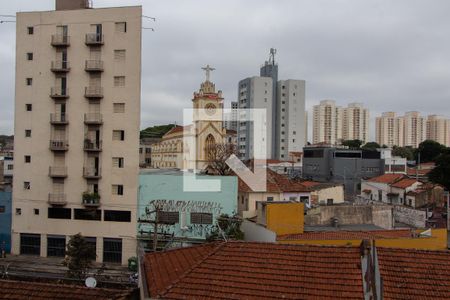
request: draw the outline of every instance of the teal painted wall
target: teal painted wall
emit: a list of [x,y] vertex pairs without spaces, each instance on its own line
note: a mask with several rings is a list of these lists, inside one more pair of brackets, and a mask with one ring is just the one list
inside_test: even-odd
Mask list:
[[[155,211],[156,205],[164,211],[177,211],[179,214],[179,222],[174,225],[163,225],[162,228],[166,233],[174,233],[175,237],[182,237],[198,239],[204,239],[213,228],[217,217],[222,214],[233,215],[237,213],[237,176],[207,176],[205,175],[197,176],[198,180],[219,180],[220,186],[220,191],[216,192],[184,191],[183,182],[183,176],[179,172],[174,174],[161,174],[145,173],[140,175],[139,200],[138,218],[154,220],[154,214],[150,214],[149,218],[145,211]],[[190,217],[191,212],[210,213],[213,215],[213,225],[199,224],[192,224]],[[138,236],[141,230],[148,231],[154,227],[145,223],[138,226]],[[205,181],[200,184],[203,188],[210,188],[213,186]],[[183,230],[181,230],[181,224],[185,225]],[[188,172],[186,176],[194,176]]]

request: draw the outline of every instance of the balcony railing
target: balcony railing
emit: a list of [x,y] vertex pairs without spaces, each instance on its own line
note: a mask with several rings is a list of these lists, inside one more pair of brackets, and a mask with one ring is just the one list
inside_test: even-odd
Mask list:
[[89,87],[85,87],[85,97],[88,98],[103,98],[103,87],[99,86],[87,86]]
[[82,195],[82,203],[84,206],[91,207],[96,207],[100,206],[100,192],[95,192],[85,191]]
[[54,34],[56,35],[52,35],[51,44],[51,45],[56,47],[69,46],[70,44],[70,38],[68,35],[58,34]]
[[96,125],[101,124],[103,123],[102,118],[102,114],[98,113],[86,113],[84,116],[84,120],[85,124],[92,124]]
[[67,177],[67,167],[63,166],[50,166],[49,169],[49,176],[55,178],[63,178]]
[[61,193],[49,193],[48,198],[48,203],[52,205],[65,205],[67,204],[66,195],[67,194]]
[[65,99],[69,98],[69,92],[68,88],[57,87],[53,87],[51,88],[50,97],[51,97],[55,99]]
[[103,72],[104,68],[103,67],[103,61],[101,60],[86,60],[85,65],[85,71],[90,72]]
[[101,34],[93,33],[89,33],[87,34],[86,35],[85,44],[88,45],[103,45],[104,43],[104,36]]
[[50,140],[50,150],[55,151],[67,151],[69,146],[67,140],[62,140],[56,139],[58,140]]
[[96,151],[94,152],[102,151],[102,141],[100,140],[96,141],[96,140],[85,139],[84,144],[84,150],[87,151]]
[[83,170],[83,177],[87,179],[100,179],[101,177],[101,170],[100,168],[90,167],[84,167]]
[[64,112],[64,114],[58,113],[53,113],[51,114],[50,115],[50,123],[56,125],[64,125],[68,124],[68,121],[67,116]]
[[69,62],[67,61],[63,61],[59,60],[57,61],[52,61],[51,64],[51,71],[57,73],[62,73],[69,72],[70,70]]

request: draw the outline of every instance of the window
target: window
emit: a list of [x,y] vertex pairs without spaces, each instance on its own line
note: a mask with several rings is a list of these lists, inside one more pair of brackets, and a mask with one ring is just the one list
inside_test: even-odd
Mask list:
[[66,241],[66,236],[48,235],[47,238],[47,256],[50,257],[64,257],[65,255]]
[[13,166],[14,165],[10,164],[7,166],[7,170],[13,170]]
[[118,49],[120,50],[114,50],[114,60],[117,61],[125,61],[126,57],[126,50],[122,49]]
[[16,208],[15,211],[16,216],[17,215],[21,215],[21,208]]
[[124,166],[124,158],[122,157],[114,157],[112,158],[113,162],[113,167],[118,168],[123,168]]
[[124,130],[113,130],[113,140],[124,141]]
[[114,86],[117,87],[121,87],[125,86],[125,76],[114,76]]
[[26,111],[32,111],[32,104],[26,104]]
[[0,206],[0,213],[5,213],[5,206]]
[[113,112],[116,113],[124,113],[125,111],[125,103],[114,103],[113,106]]
[[26,84],[27,86],[31,86],[32,84],[32,78],[26,78]]
[[33,54],[34,53],[30,52],[28,53],[27,54],[27,60],[32,61],[33,59]]
[[34,213],[35,215],[39,215],[39,209],[34,209]]
[[192,212],[190,216],[191,218],[191,224],[212,224],[213,220],[212,214],[210,213],[198,213]]
[[32,130],[29,129],[25,130],[25,137],[31,137],[31,131]]
[[84,238],[88,245],[93,249],[94,249],[95,252],[96,250],[96,237],[86,237]]
[[149,154],[150,152],[151,154],[151,148],[146,148],[145,151],[145,153]]
[[122,239],[104,238],[103,241],[103,262],[106,262],[121,263],[122,259]]
[[91,220],[100,221],[101,219],[101,210],[81,209],[74,209],[74,219],[79,220]]
[[272,197],[267,197],[267,201],[271,202],[271,200],[272,202],[274,198]]
[[174,224],[179,223],[179,212],[165,211],[159,211],[158,214],[158,222],[164,224]]
[[49,207],[48,210],[48,218],[51,219],[71,219],[71,209],[69,208],[51,207]]
[[104,221],[126,222],[131,222],[131,212],[129,211],[108,210],[107,210],[104,210]]
[[293,135],[296,135],[296,131],[293,131]]
[[41,242],[41,238],[39,234],[27,234],[21,233],[20,236],[20,254],[39,255],[40,255]]
[[34,33],[34,27],[27,27],[27,31],[29,35],[33,35]]
[[143,149],[141,148],[139,148],[139,153],[142,154],[143,153]]
[[113,195],[123,195],[123,185],[112,185],[112,191]]
[[31,163],[31,156],[29,155],[25,155],[24,158],[25,163]]
[[127,31],[127,23],[125,22],[116,22],[115,25],[115,29],[116,33],[126,33]]
[[25,182],[27,181],[23,182],[23,185],[24,189],[29,190],[31,189],[31,185],[30,182]]

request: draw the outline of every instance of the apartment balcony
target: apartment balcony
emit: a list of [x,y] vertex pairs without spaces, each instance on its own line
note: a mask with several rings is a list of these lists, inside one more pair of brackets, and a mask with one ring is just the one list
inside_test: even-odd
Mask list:
[[98,192],[94,192],[84,191],[82,195],[82,204],[87,207],[94,207],[92,208],[98,207],[101,205],[100,200],[100,193]]
[[100,179],[101,177],[101,170],[100,168],[90,167],[84,167],[83,170],[83,177],[87,179]]
[[66,47],[70,45],[70,36],[61,34],[54,34],[56,35],[52,35],[51,41],[51,45],[55,47]]
[[87,125],[99,125],[103,124],[102,118],[102,114],[98,113],[86,113],[84,116],[84,123]]
[[68,119],[66,114],[57,113],[53,113],[51,114],[50,115],[50,123],[53,125],[67,125],[68,123]]
[[85,65],[85,71],[90,72],[102,72],[104,71],[103,62],[102,60],[86,60]]
[[61,193],[49,193],[48,198],[48,203],[52,205],[59,206],[63,206],[67,204],[66,195],[67,194]]
[[103,87],[99,86],[87,86],[89,87],[85,87],[85,97],[89,99],[99,99],[103,98]]
[[103,45],[104,43],[104,37],[102,34],[92,33],[88,33],[87,35],[86,33],[85,44],[89,46],[94,46]]
[[68,99],[69,97],[69,92],[68,88],[56,87],[52,87],[51,90],[50,97],[54,99]]
[[85,139],[84,144],[84,150],[88,152],[98,152],[102,151],[102,142],[101,140],[99,141],[87,139]]
[[51,64],[51,71],[55,73],[66,73],[70,71],[70,69],[69,62],[65,61],[57,60],[59,61],[52,61]]
[[66,178],[67,176],[67,167],[65,166],[50,166],[49,169],[49,176],[53,178]]
[[55,151],[67,151],[69,146],[67,140],[62,140],[59,139],[55,140],[50,140],[50,146],[49,144],[50,150]]

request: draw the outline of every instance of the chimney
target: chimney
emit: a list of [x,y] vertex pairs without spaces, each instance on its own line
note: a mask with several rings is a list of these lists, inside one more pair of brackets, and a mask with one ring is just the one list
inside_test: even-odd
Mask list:
[[90,0],[55,0],[55,8],[57,11],[60,10],[72,10],[87,9],[92,8],[92,1]]

